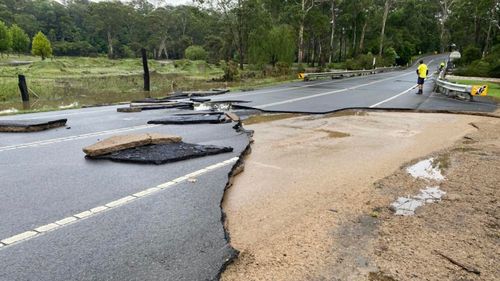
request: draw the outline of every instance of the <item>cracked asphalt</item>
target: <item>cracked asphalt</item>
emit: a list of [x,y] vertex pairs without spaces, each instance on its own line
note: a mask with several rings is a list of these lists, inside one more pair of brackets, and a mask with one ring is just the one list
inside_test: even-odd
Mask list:
[[[91,108],[1,117],[0,120],[53,119],[68,118],[67,127],[32,133],[0,133],[0,241],[13,236],[125,197],[241,155],[250,142],[248,136],[233,129],[233,124],[171,125],[148,125],[147,121],[186,111],[173,109],[144,111],[139,113],[118,113],[115,106]],[[74,222],[51,231],[11,245],[0,245],[0,280],[216,280],[225,264],[235,256],[235,250],[228,244],[222,221],[221,202],[234,162],[208,171],[190,181],[184,180],[151,195]],[[345,108],[390,108],[492,112],[498,107],[485,99],[479,99],[475,102],[463,102],[432,93],[432,81],[427,82],[424,96],[416,96],[411,88],[417,79],[413,67],[406,70],[338,80],[322,80],[307,82],[295,82],[248,92],[237,92],[213,97],[213,101],[233,99],[250,101],[245,106],[268,111],[308,112],[317,113],[333,111]],[[151,132],[181,135],[185,142],[233,147],[233,152],[162,165],[146,165],[86,160],[81,149],[110,135]],[[436,69],[441,57],[430,57],[430,69]]]

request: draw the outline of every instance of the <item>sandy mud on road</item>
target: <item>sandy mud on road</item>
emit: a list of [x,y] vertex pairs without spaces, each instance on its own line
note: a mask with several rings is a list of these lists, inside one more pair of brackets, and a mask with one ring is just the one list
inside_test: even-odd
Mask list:
[[[454,185],[462,185],[464,176],[469,180],[468,185],[457,189],[455,198],[470,198],[470,186],[485,185],[489,200],[497,200],[494,189],[496,178],[482,180],[484,173],[494,173],[489,177],[498,177],[498,130],[492,133],[494,139],[474,137],[484,127],[489,133],[492,127],[500,128],[500,120],[475,116],[439,114],[387,113],[370,113],[296,117],[266,123],[262,122],[245,127],[255,131],[252,153],[245,161],[245,172],[236,177],[233,186],[226,193],[223,204],[227,217],[226,227],[230,234],[232,246],[241,251],[239,258],[225,270],[221,280],[444,280],[452,271],[462,274],[461,269],[433,253],[429,253],[430,249],[449,254],[451,249],[444,242],[444,236],[435,241],[435,249],[430,246],[437,235],[452,235],[442,230],[460,231],[446,227],[454,221],[449,205],[463,201],[451,200],[422,207],[415,216],[395,217],[388,207],[397,197],[415,193],[421,186],[404,173],[404,165],[430,154],[443,153],[442,161],[448,165],[444,170],[447,180],[441,188],[446,191]],[[472,223],[477,218],[467,217],[470,212],[459,212],[464,226],[482,229],[480,225],[489,223],[493,228],[482,231],[497,243],[490,251],[498,256],[498,200],[495,208],[483,208],[487,201],[465,199],[462,207],[474,212],[482,219]],[[464,140],[471,143],[466,145],[486,147],[485,155],[474,155],[475,149],[454,150],[450,147],[463,145]],[[475,236],[472,229],[470,235],[447,237],[449,244]],[[451,215],[446,219],[437,218],[429,208],[445,208],[443,215]],[[433,269],[425,263],[425,258],[430,255],[437,261]],[[496,214],[496,220],[482,217],[485,212]],[[454,258],[471,262],[464,253]],[[479,254],[474,267],[481,260],[491,256]],[[489,158],[493,162],[483,163],[481,157]],[[483,244],[483,251],[492,244]],[[420,271],[415,277],[411,277],[414,271]],[[443,273],[437,276],[432,269]],[[488,165],[489,169],[474,164]],[[427,223],[430,218],[436,225]],[[460,244],[454,244],[456,249],[460,249]]]

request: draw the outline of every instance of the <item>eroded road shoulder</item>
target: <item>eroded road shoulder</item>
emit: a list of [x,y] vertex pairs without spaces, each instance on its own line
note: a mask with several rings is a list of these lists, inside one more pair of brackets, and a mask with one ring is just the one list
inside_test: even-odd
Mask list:
[[304,116],[245,126],[255,131],[252,154],[246,158],[245,172],[236,178],[233,187],[226,193],[223,206],[227,216],[227,229],[230,234],[232,246],[241,251],[239,258],[225,270],[221,280],[364,280],[378,278],[372,273],[382,270],[373,254],[379,243],[381,219],[396,196],[382,193],[373,183],[398,171],[403,164],[452,146],[466,135],[478,131],[470,123],[492,122],[498,126],[498,119],[461,115],[398,113],[361,113],[345,116]]

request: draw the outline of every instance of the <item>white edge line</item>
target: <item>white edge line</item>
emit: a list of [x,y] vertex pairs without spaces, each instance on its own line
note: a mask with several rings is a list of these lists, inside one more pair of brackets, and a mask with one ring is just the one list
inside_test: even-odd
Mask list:
[[236,162],[240,157],[235,157],[216,164],[211,165],[168,182],[135,193],[99,206],[56,221],[45,225],[39,226],[31,230],[26,231],[1,240],[0,241],[0,251],[16,244],[21,243],[49,232],[57,230],[63,227],[95,216],[98,214],[123,206],[140,199],[151,195],[160,191],[176,185],[187,180],[192,176],[196,175],[197,176],[204,174],[208,172]]
[[418,86],[414,85],[413,86],[406,90],[389,98],[377,103],[370,106],[369,107],[369,108],[373,108],[385,103],[392,100],[397,98],[402,95],[407,93],[417,87]]
[[115,129],[111,130],[96,132],[78,135],[58,138],[39,141],[29,143],[0,147],[0,152],[19,149],[26,148],[35,147],[57,143],[88,138],[93,137],[112,134],[117,133],[121,133],[138,130],[154,128],[160,125],[141,125],[132,127]]

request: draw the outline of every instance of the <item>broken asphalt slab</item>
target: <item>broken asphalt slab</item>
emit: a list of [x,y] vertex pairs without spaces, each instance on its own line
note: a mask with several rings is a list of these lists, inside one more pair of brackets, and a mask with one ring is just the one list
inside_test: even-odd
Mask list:
[[225,114],[222,112],[218,114],[192,114],[172,115],[159,119],[148,121],[148,124],[161,124],[165,125],[172,124],[215,124],[230,122],[231,120],[227,118]]
[[202,145],[179,142],[174,143],[170,143],[149,145],[136,147],[122,150],[103,155],[95,156],[87,156],[87,158],[94,159],[106,159],[117,162],[123,162],[145,164],[154,164],[158,165],[195,158],[224,153],[232,152],[234,148],[218,146],[210,145]]
[[67,119],[63,119],[49,120],[39,119],[41,120],[0,120],[0,132],[34,132],[46,130],[59,127],[62,127],[66,125]]
[[98,156],[115,152],[126,149],[148,145],[153,144],[158,144],[175,143],[179,142],[183,139],[178,136],[158,134],[156,133],[146,133],[144,134],[138,134],[120,135],[111,137],[98,142],[92,145],[83,148],[83,151],[89,156]]

